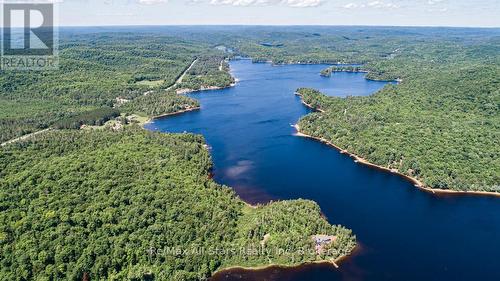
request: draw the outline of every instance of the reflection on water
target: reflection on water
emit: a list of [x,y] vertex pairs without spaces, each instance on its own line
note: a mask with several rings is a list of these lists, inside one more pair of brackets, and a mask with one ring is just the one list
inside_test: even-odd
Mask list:
[[500,198],[468,196],[434,195],[417,190],[412,184],[394,174],[383,172],[354,163],[351,158],[319,142],[294,136],[295,131],[291,126],[302,116],[310,112],[293,93],[298,87],[312,87],[334,96],[369,95],[383,87],[386,83],[365,80],[362,73],[336,73],[330,78],[320,77],[319,72],[325,65],[290,65],[275,67],[268,64],[253,64],[248,61],[232,61],[231,66],[233,74],[241,80],[237,86],[227,89],[190,94],[201,101],[202,110],[157,120],[146,127],[153,130],[180,132],[186,131],[203,134],[210,146],[214,162],[214,179],[218,182],[233,187],[242,198],[251,203],[280,199],[306,198],[318,202],[329,221],[353,229],[362,245],[356,254],[341,263],[340,270],[320,263],[291,269],[274,268],[257,271],[233,270],[215,275],[213,280],[399,280],[500,280],[499,254],[500,244]]

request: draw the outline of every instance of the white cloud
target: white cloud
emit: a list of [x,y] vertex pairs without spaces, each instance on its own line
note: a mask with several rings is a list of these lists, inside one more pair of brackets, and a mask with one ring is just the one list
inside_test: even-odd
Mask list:
[[146,5],[150,5],[166,3],[169,1],[167,0],[138,0],[138,3],[141,4]]
[[263,4],[267,1],[259,0],[210,0],[210,4],[215,5],[225,5],[242,6],[246,6]]
[[[209,0],[209,3],[213,5],[221,5],[244,6],[257,6],[278,5],[283,5],[293,7],[312,7],[319,6],[327,0]],[[196,2],[201,2],[200,0]]]
[[[334,2],[337,0],[184,0],[187,2],[192,4],[199,3],[207,3],[213,5],[242,6],[242,7],[249,6],[266,6],[279,5],[293,7],[315,7],[328,2]],[[353,2],[341,5],[342,8],[349,9],[371,8],[382,9],[394,9],[416,4],[415,2],[421,2],[416,5],[421,5],[425,3],[432,6],[442,4],[448,0],[419,0],[414,2],[414,0],[362,0],[352,0]],[[166,3],[171,0],[135,0],[141,4],[148,5]],[[61,0],[46,0],[49,1],[63,1]]]
[[399,8],[399,6],[398,5],[391,2],[377,1],[372,1],[367,4],[368,7],[379,8]]
[[426,2],[430,5],[433,5],[438,4],[442,2],[444,2],[444,0],[429,0]]
[[55,3],[53,4],[63,3],[63,0],[21,0],[0,0],[0,2],[1,4],[6,3],[20,3],[18,4],[29,3],[39,4],[44,3]]
[[285,4],[290,6],[293,7],[313,7],[321,5],[324,1],[322,0],[287,0],[281,2],[286,2]]
[[360,6],[359,4],[353,3],[349,3],[342,6],[342,7],[346,9],[352,9],[359,8]]
[[364,3],[349,3],[342,6],[343,8],[348,9],[371,8],[384,9],[393,9],[401,7],[399,5],[392,2],[378,1],[370,1],[372,2]]
[[448,8],[444,7],[445,8],[435,8],[427,9],[428,12],[433,12],[444,13],[448,11]]

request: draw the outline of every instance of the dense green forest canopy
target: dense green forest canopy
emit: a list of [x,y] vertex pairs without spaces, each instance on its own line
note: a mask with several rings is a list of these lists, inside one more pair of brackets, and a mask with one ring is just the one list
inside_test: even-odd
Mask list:
[[116,109],[109,107],[103,107],[88,111],[85,111],[70,117],[61,119],[52,126],[57,129],[79,129],[83,125],[92,125],[101,126],[107,121],[120,115],[120,112]]
[[139,97],[119,107],[120,111],[129,114],[137,113],[146,116],[160,116],[160,115],[172,113],[187,109],[199,107],[199,102],[195,100],[182,95],[175,94],[175,93],[170,91],[168,92],[153,93]]
[[214,88],[222,88],[227,87],[234,83],[234,79],[229,72],[229,66],[224,55],[211,54],[213,55],[204,55],[199,57],[183,78],[181,83],[176,87],[179,89],[200,90]]
[[340,98],[326,96],[312,89],[299,89],[298,91],[306,103],[323,111],[306,116],[300,120],[299,127],[304,133],[327,139],[333,143],[376,164],[381,165],[418,179],[428,186],[434,188],[499,192],[500,172],[500,117],[499,113],[500,97],[499,82],[500,66],[476,66],[457,69],[448,72],[434,71],[425,75],[425,84],[416,79],[410,79],[399,85],[386,86],[382,91],[372,96]]
[[[231,189],[217,184],[209,178],[211,160],[202,136],[189,134],[166,134],[149,132],[137,127],[128,127],[122,131],[98,130],[84,131],[70,130],[52,131],[25,141],[0,148],[0,280],[153,280],[199,280],[209,276],[217,269],[234,265],[249,266],[272,263],[288,265],[343,256],[353,249],[355,241],[350,231],[342,227],[330,225],[321,215],[319,207],[311,201],[301,200],[277,202],[254,208],[249,207],[239,199]],[[317,234],[335,235],[337,238],[331,248],[320,255],[316,254],[311,236]]]
[[[152,34],[140,35],[129,31],[125,32],[91,33],[63,30],[61,34],[60,55],[60,69],[53,71],[0,71],[0,142],[45,128],[55,124],[68,123],[72,120],[82,121],[81,115],[95,115],[86,111],[97,111],[114,106],[121,101],[130,101],[142,96],[148,92],[160,93],[162,89],[172,86],[182,73],[197,56],[202,56],[209,60],[213,59],[218,60],[214,70],[207,66],[210,76],[205,79],[202,73],[197,79],[205,80],[207,86],[218,85],[223,81],[231,78],[226,68],[219,70],[219,65],[224,58],[223,53],[214,49],[209,43],[190,42],[164,34]],[[126,109],[139,108],[140,112],[169,113],[187,103],[196,103],[172,96],[160,97],[152,95],[134,102]],[[155,109],[143,110],[156,101]],[[88,124],[99,123],[98,119],[85,123]],[[142,100],[148,104],[139,105]]]

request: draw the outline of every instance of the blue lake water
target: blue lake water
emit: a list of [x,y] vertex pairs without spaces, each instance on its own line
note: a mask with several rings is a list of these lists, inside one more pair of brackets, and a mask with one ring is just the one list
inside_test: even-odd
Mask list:
[[383,87],[387,83],[366,80],[363,73],[335,73],[328,79],[318,74],[327,65],[296,65],[274,66],[262,63],[254,64],[247,60],[231,61],[232,74],[240,80],[236,87],[220,90],[199,92],[189,95],[201,101],[202,110],[156,120],[145,127],[149,129],[170,132],[190,132],[203,134],[211,148],[214,165],[214,177],[217,182],[233,187],[242,199],[252,203],[281,199],[305,198],[316,201],[331,223],[344,225],[354,231],[360,244],[358,250],[337,269],[327,265],[311,265],[290,269],[273,268],[259,271],[234,270],[217,274],[213,280],[438,280],[500,280],[500,198],[459,195],[434,195],[418,190],[410,183],[396,175],[357,164],[351,158],[317,141],[294,136],[295,130],[291,126],[302,116],[310,112],[293,93],[298,87],[313,87],[331,96],[370,95]]

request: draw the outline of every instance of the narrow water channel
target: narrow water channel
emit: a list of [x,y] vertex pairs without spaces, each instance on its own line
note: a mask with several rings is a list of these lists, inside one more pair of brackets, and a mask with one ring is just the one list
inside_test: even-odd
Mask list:
[[233,270],[217,274],[213,280],[384,280],[500,280],[500,198],[465,195],[434,195],[420,191],[407,181],[395,175],[357,164],[349,157],[319,142],[294,136],[295,130],[291,126],[302,116],[310,112],[293,93],[298,87],[313,87],[331,96],[370,95],[383,87],[386,83],[366,80],[363,73],[336,73],[330,78],[321,77],[319,73],[326,65],[296,65],[274,66],[267,64],[254,64],[247,60],[231,61],[232,73],[241,81],[233,88],[190,94],[201,102],[202,110],[156,120],[145,127],[165,132],[191,132],[204,135],[210,147],[215,167],[214,172],[216,181],[234,188],[241,198],[251,203],[280,199],[306,198],[316,201],[332,224],[341,224],[352,229],[361,245],[353,256],[342,262],[339,269],[324,265],[311,265],[290,269],[273,268],[259,271]]

